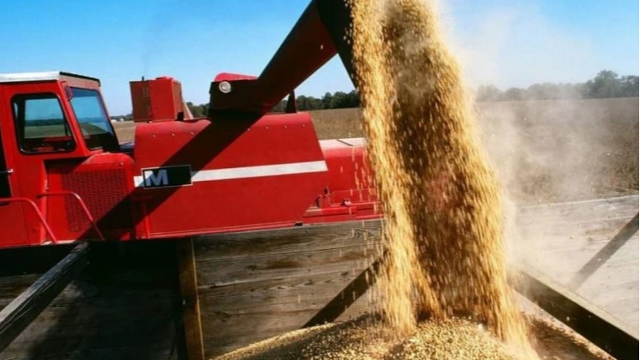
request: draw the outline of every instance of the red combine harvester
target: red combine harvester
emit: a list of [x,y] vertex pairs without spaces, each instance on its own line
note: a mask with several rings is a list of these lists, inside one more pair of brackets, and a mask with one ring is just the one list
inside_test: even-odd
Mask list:
[[[356,138],[319,141],[309,114],[295,111],[294,89],[337,54],[354,80],[347,31],[350,25],[350,11],[343,0],[313,0],[259,77],[225,73],[216,76],[210,87],[209,117],[194,119],[183,101],[180,82],[169,77],[130,82],[134,118],[136,123],[134,143],[119,143],[102,98],[99,79],[63,72],[0,74],[0,265],[2,276],[22,276],[29,265],[38,265],[34,252],[75,247],[36,281],[0,310],[0,352],[9,346],[88,263],[88,248],[101,247],[89,272],[97,278],[95,287],[107,287],[105,302],[135,272],[104,264],[113,258],[108,246],[149,246],[127,266],[135,266],[159,252],[162,244],[178,239],[178,261],[173,266],[179,280],[181,322],[189,359],[204,359],[199,300],[201,291],[231,298],[225,304],[251,302],[253,298],[239,296],[256,289],[241,287],[255,276],[269,284],[255,292],[261,306],[273,306],[271,310],[299,306],[286,315],[315,313],[301,323],[307,327],[336,319],[367,290],[384,260],[376,260],[358,276],[335,265],[338,261],[370,259],[354,248],[365,245],[366,235],[353,244],[333,250],[323,243],[333,231],[348,229],[357,220],[360,230],[380,226],[380,214],[364,152],[364,139]],[[544,309],[616,357],[624,358],[637,353],[638,338],[567,290],[522,271],[531,292],[522,291]],[[200,241],[202,258],[242,243],[261,248],[268,264],[242,264],[229,270],[241,280],[217,279],[212,275],[243,260],[233,252],[225,259],[204,259],[195,266],[194,239],[196,235],[219,234]],[[273,257],[273,247],[283,244],[299,248],[309,234],[316,234],[325,258],[314,258],[316,268],[326,266],[337,275],[337,280],[318,270],[317,281],[299,278],[299,272],[312,274],[311,268],[299,269],[302,259],[313,259],[313,254],[303,254],[291,261]],[[334,287],[324,306],[315,307],[319,292],[311,291],[312,302],[300,296],[307,286],[339,286],[346,278],[350,282],[334,297]],[[208,317],[210,333],[216,333],[228,317],[245,310],[235,308],[231,311],[209,311]],[[108,310],[92,300],[80,307],[68,307],[112,320]],[[288,291],[285,285],[274,286],[290,271],[299,271],[293,287],[301,292]],[[76,325],[76,314],[63,318],[52,336]],[[121,294],[119,306],[128,303],[143,279]],[[266,293],[282,290],[289,303],[280,306]],[[326,259],[329,249],[342,256],[342,249],[352,251],[344,260]],[[269,113],[275,105],[289,95],[285,113]],[[270,318],[264,321],[280,331],[293,328],[289,325]],[[143,274],[152,278],[169,267],[166,262]],[[172,332],[157,334],[149,330],[152,345]],[[127,276],[104,280],[119,268]],[[98,332],[96,349],[109,339]],[[110,325],[118,335],[123,325],[114,320]],[[82,350],[83,343],[69,335],[72,344]],[[113,316],[128,320],[127,309]],[[144,311],[153,294],[135,311]],[[210,243],[217,241],[228,245],[217,248]],[[278,279],[266,276],[273,269]],[[146,330],[160,328],[153,322]],[[234,330],[244,336],[246,328]],[[80,330],[79,340],[89,327]],[[159,307],[169,312],[167,303]]]
[[216,77],[210,88],[211,99],[208,119],[193,119],[182,99],[180,82],[168,77],[131,82],[133,113],[137,125],[134,144],[119,144],[102,98],[99,79],[62,72],[0,74],[0,125],[2,130],[0,152],[0,225],[4,230],[0,235],[0,248],[74,242],[85,239],[128,240],[172,238],[203,234],[285,227],[314,223],[379,218],[364,172],[363,140],[359,139],[318,141],[310,115],[298,112],[291,105],[284,114],[267,114],[270,109],[337,53],[328,31],[324,30],[318,11],[307,11],[301,20],[302,25],[285,42],[273,60],[259,77],[223,73]]

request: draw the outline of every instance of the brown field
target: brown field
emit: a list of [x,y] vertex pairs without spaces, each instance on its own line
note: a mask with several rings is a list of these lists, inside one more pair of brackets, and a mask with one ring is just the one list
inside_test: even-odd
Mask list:
[[[519,202],[551,202],[638,193],[638,115],[638,98],[623,98],[621,99],[499,102],[478,104],[482,134],[489,154],[500,174],[504,186],[512,197]],[[318,137],[322,139],[357,137],[362,136],[359,108],[311,111]],[[131,122],[115,124],[121,142],[132,141],[135,124]]]

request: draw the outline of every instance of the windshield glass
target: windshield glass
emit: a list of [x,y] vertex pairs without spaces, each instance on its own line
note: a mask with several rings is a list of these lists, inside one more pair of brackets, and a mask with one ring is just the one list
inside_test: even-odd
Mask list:
[[101,148],[106,151],[114,151],[118,149],[118,142],[112,126],[108,118],[99,94],[98,90],[75,88],[71,88],[72,94],[71,104],[77,120],[82,131],[87,147],[92,150],[100,149]]

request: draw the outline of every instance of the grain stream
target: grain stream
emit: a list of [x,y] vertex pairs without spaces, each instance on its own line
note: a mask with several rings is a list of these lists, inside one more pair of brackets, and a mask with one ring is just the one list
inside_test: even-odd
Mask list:
[[352,36],[358,87],[362,100],[364,127],[370,160],[387,221],[385,231],[388,255],[388,262],[380,286],[380,311],[388,322],[401,336],[414,330],[423,315],[437,321],[449,318],[456,314],[465,314],[484,324],[508,345],[519,349],[525,354],[531,354],[525,323],[507,280],[507,271],[503,248],[502,208],[498,182],[477,137],[476,120],[455,59],[449,51],[440,34],[437,10],[433,1],[409,0],[382,1],[378,0],[355,0],[351,2],[353,18]]

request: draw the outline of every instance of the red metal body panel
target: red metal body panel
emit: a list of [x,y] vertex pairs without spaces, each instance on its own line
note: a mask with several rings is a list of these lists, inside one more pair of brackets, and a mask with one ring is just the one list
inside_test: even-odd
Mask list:
[[172,121],[176,119],[178,113],[184,111],[182,98],[182,91],[180,82],[170,77],[160,77],[150,80],[130,81],[130,88],[132,99],[132,104],[134,121],[138,122],[161,121]]
[[358,202],[366,202],[377,201],[376,195],[369,192],[372,187],[371,175],[372,177],[372,171],[367,164],[363,138],[351,138],[347,139],[325,140],[320,142],[331,173],[330,186],[334,202],[339,202],[348,201],[353,203]]
[[27,198],[21,197],[13,197],[9,198],[2,199],[2,205],[18,204],[25,205],[32,210],[34,215],[36,216],[39,221],[39,225],[43,226],[46,233],[52,243],[56,244],[58,243],[57,239],[55,235],[52,231],[49,225],[46,221],[40,210],[33,200]]
[[[133,221],[132,208],[129,196],[133,190],[133,185],[131,180],[133,176],[133,159],[124,154],[114,153],[100,153],[92,156],[83,161],[69,161],[57,162],[47,168],[50,192],[71,191],[79,196],[86,205],[91,216],[97,220],[97,225],[106,238],[123,240],[133,238]],[[79,202],[71,197],[57,197],[45,198],[47,219],[59,239],[97,239],[101,237],[94,231],[90,220]]]
[[139,186],[135,194],[135,205],[146,220],[138,224],[138,236],[142,238],[153,238],[228,231],[236,231],[278,226],[292,226],[298,221],[326,185],[329,178],[325,162],[309,114],[267,115],[246,129],[246,123],[232,120],[181,122],[158,124],[144,124],[137,128],[134,155],[136,162],[134,171],[141,179],[143,169],[152,167],[190,165],[194,184],[176,189],[145,189]]
[[[105,241],[106,239],[101,231],[83,199],[76,193],[72,191],[58,191],[56,192],[49,192],[38,195],[38,198],[49,197],[54,197],[59,196],[65,198],[69,198],[76,200],[78,204],[84,213],[92,228],[95,232],[99,239]],[[51,238],[55,238],[55,236],[50,229],[48,232]],[[48,227],[48,223],[45,223],[46,227]],[[43,218],[43,222],[45,221]]]
[[351,138],[349,139],[326,140],[320,141],[330,174],[328,185],[323,195],[317,199],[316,204],[306,212],[303,222],[308,224],[315,223],[362,220],[382,217],[382,213],[377,205],[378,200],[373,190],[371,181],[372,171],[368,168],[364,145],[364,138]]
[[255,76],[239,74],[231,73],[220,73],[214,78],[214,82],[229,81],[250,80],[254,80],[258,78]]
[[[6,88],[0,85],[0,143],[5,160],[6,168],[12,171],[11,175],[6,175],[8,182],[10,195],[16,197],[20,197],[18,178],[15,173],[16,163],[19,161],[13,123],[9,121],[12,117],[12,110],[10,106],[4,106],[10,102],[11,94],[7,94]],[[8,203],[0,201],[0,246],[7,247],[29,245],[29,234],[28,224],[24,214],[26,209],[22,204]]]

